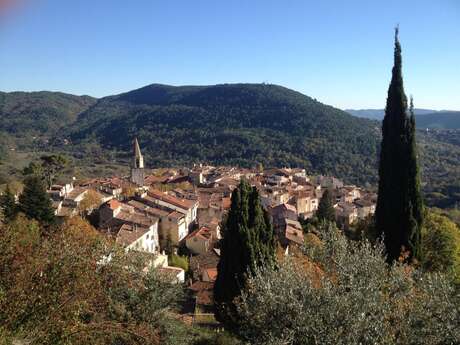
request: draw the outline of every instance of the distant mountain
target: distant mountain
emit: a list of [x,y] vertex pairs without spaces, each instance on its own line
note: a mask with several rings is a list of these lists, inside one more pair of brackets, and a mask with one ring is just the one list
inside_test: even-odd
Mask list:
[[449,129],[460,129],[460,111],[439,111],[439,112],[428,114],[420,115],[416,117],[416,123],[418,128],[426,128]]
[[[356,117],[371,119],[376,120],[382,120],[384,116],[384,109],[346,109],[345,111]],[[414,109],[416,115],[421,115],[433,113],[437,112],[435,110],[414,108],[416,109]]]
[[[419,109],[415,109],[417,127],[421,129],[429,128],[448,129],[460,129],[460,111],[438,111],[427,109]],[[349,109],[345,111],[357,117],[370,119],[377,120],[382,120],[384,116],[384,109],[365,109],[357,110]]]
[[364,118],[376,120],[382,120],[384,116],[384,110],[382,109],[346,109],[345,111],[349,113],[354,116],[361,118]]

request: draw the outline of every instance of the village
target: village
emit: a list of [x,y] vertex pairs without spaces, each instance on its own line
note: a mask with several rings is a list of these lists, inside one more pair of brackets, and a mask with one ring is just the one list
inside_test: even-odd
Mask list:
[[[346,185],[335,177],[309,176],[304,169],[279,168],[267,169],[251,169],[198,165],[188,168],[167,168],[148,171],[137,138],[133,142],[132,159],[129,176],[91,179],[77,183],[71,182],[64,185],[52,185],[48,192],[52,200],[56,215],[60,220],[80,214],[91,215],[97,230],[108,236],[128,250],[142,251],[152,256],[151,264],[160,271],[170,273],[177,282],[186,284],[195,299],[194,311],[201,313],[212,313],[212,294],[220,255],[219,244],[222,222],[231,205],[231,194],[242,178],[258,189],[263,206],[270,215],[279,244],[286,251],[293,247],[301,247],[304,243],[304,232],[300,221],[313,218],[324,190],[333,191],[337,226],[346,231],[359,220],[365,219],[375,212],[376,194],[353,185]],[[178,267],[168,261],[168,257],[179,254],[187,259],[189,267]]]

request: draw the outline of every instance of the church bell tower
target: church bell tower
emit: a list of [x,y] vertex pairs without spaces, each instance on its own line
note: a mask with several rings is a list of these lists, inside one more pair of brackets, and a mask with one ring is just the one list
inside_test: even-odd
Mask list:
[[133,142],[133,160],[131,166],[131,172],[130,181],[139,186],[143,186],[144,184],[145,175],[144,166],[144,161],[137,138],[135,138]]

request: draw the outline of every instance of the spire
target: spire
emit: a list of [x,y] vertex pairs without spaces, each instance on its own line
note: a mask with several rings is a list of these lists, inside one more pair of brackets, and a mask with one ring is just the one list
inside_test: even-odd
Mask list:
[[138,141],[136,136],[133,142],[133,168],[144,168],[144,164],[143,157],[141,153],[140,147]]

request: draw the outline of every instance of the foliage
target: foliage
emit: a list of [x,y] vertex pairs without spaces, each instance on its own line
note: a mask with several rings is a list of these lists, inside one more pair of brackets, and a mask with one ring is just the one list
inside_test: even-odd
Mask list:
[[79,204],[78,208],[79,208],[81,214],[89,213],[101,205],[102,201],[102,199],[100,195],[95,191],[91,189],[89,189]]
[[275,257],[275,245],[273,228],[266,211],[262,208],[259,195],[256,187],[251,187],[247,181],[242,180],[238,188],[233,191],[231,201],[231,208],[222,229],[223,238],[221,242],[221,254],[217,269],[218,274],[214,288],[214,298],[216,306],[216,318],[230,327],[234,324],[233,315],[234,309],[233,300],[244,286],[247,276],[256,271],[257,267],[274,265]]
[[227,333],[221,333],[223,332],[219,333],[215,333],[207,336],[203,336],[202,339],[199,340],[194,343],[194,345],[242,345],[242,344],[239,340]]
[[416,116],[417,123],[417,127],[424,129],[428,128],[449,129],[460,129],[460,111],[440,111],[438,112],[420,115]]
[[326,189],[323,194],[320,200],[316,214],[317,219],[321,222],[322,221],[336,222],[335,221],[335,217],[334,202],[332,192],[328,189]]
[[255,275],[248,278],[247,286],[238,302],[238,334],[251,344],[281,344],[285,345],[324,344],[452,344],[460,342],[459,317],[459,296],[447,278],[438,273],[424,274],[408,265],[396,263],[389,267],[383,255],[383,246],[374,247],[367,241],[360,242],[347,240],[343,234],[334,227],[321,230],[323,246],[308,254],[314,264],[308,269],[287,259],[278,269],[266,268],[258,269]]
[[189,267],[189,265],[187,257],[186,257],[173,254],[168,257],[168,262],[170,266],[181,268],[186,272],[188,271]]
[[136,188],[130,184],[124,184],[122,188],[122,190],[121,194],[123,197],[128,199],[134,196],[135,196],[136,192]]
[[0,196],[0,209],[2,210],[3,216],[4,221],[8,222],[15,218],[18,212],[18,207],[16,203],[15,197],[11,191],[9,186],[7,185],[6,189],[3,195]]
[[349,238],[356,240],[366,239],[372,243],[377,243],[378,238],[375,227],[375,220],[373,215],[369,215],[363,219],[358,219],[358,221],[352,224],[348,232]]
[[41,232],[38,223],[20,217],[9,225],[0,228],[0,249],[2,253],[0,260],[0,289],[3,295],[0,299],[0,325],[17,339],[36,344],[126,344],[140,343],[157,344],[163,342],[159,331],[159,325],[164,316],[183,297],[180,286],[161,276],[153,269],[145,271],[150,259],[141,253],[127,252],[101,237],[90,225],[78,218],[71,219],[58,231],[45,238],[40,237]]
[[27,177],[24,184],[24,189],[22,193],[19,197],[19,210],[25,214],[28,218],[36,220],[44,224],[49,224],[53,223],[55,219],[53,210],[51,200],[47,193],[42,180],[38,176],[32,175]]
[[460,228],[460,209],[454,208],[456,209],[447,209],[432,208],[429,210],[435,213],[448,217],[451,221],[455,222]]
[[388,258],[389,261],[397,260],[400,256],[402,251],[409,251],[408,259],[421,257],[421,228],[423,220],[423,205],[420,190],[420,185],[415,138],[415,117],[413,113],[413,105],[411,100],[411,116],[407,116],[407,101],[403,85],[401,48],[398,38],[398,28],[395,33],[394,64],[392,72],[392,79],[388,91],[387,103],[382,128],[382,138],[379,168],[379,178],[378,197],[376,209],[376,229],[378,234],[383,236]]
[[446,217],[430,212],[427,217],[423,227],[422,238],[423,258],[421,262],[425,270],[443,272],[451,275],[456,282],[460,285],[460,228]]
[[38,162],[32,161],[28,166],[23,169],[23,174],[27,176],[28,175],[35,175],[43,178],[46,184],[47,188],[51,188],[52,185],[58,175],[62,173],[63,169],[68,165],[68,159],[62,155],[51,154],[53,155],[44,155],[40,157],[40,161]]
[[52,188],[51,187],[56,177],[56,175],[60,173],[65,167],[68,163],[68,160],[64,156],[60,155],[46,155],[41,157],[40,158],[42,167],[46,183],[48,188]]
[[95,102],[95,99],[87,96],[80,97],[61,93],[51,92],[18,92],[6,93],[0,92],[0,116],[2,120],[0,124],[0,131],[5,131],[15,136],[20,137],[22,141],[31,142],[36,141],[38,136],[43,135],[47,136],[55,134],[63,127],[68,125],[76,120],[79,113],[85,110]]

